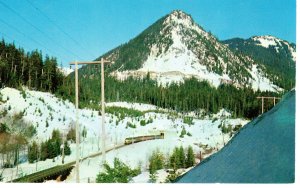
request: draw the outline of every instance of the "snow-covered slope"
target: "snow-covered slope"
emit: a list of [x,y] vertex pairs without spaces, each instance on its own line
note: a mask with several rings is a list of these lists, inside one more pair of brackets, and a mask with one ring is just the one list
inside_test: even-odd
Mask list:
[[[110,74],[121,80],[127,79],[129,76],[138,77],[145,77],[148,73],[152,79],[156,79],[160,84],[165,85],[172,82],[183,82],[184,79],[194,77],[200,80],[205,80],[216,87],[223,83],[232,84],[238,87],[249,86],[256,90],[259,89],[263,91],[267,90],[272,91],[277,91],[281,90],[278,86],[274,85],[267,77],[265,72],[249,57],[234,53],[225,45],[219,42],[212,34],[207,32],[197,24],[194,21],[191,16],[181,11],[176,10],[165,17],[161,22],[153,24],[150,28],[160,28],[159,31],[151,31],[145,30],[140,36],[130,41],[144,42],[144,51],[149,50],[143,53],[131,53],[130,56],[141,56],[141,59],[135,60],[141,64],[133,66],[127,66],[127,64],[131,64],[134,57],[129,56],[127,61],[123,56],[125,49],[134,46],[131,42],[119,47],[104,56],[115,64],[115,70]],[[260,70],[253,72],[253,67]],[[123,62],[119,62],[121,58]],[[259,73],[259,75],[253,75]]]
[[[194,116],[193,123],[189,125],[183,121],[182,114],[174,115],[174,113],[158,113],[150,111],[158,109],[157,107],[152,105],[121,102],[111,103],[107,106],[119,106],[143,111],[147,111],[142,116],[134,117],[124,117],[122,118],[118,115],[106,114],[106,139],[107,149],[117,145],[124,144],[125,138],[136,136],[159,134],[162,130],[165,134],[165,139],[141,143],[129,146],[108,154],[107,159],[110,164],[114,157],[118,157],[123,161],[132,166],[137,166],[141,160],[143,171],[147,171],[148,158],[152,151],[158,148],[167,155],[172,151],[174,147],[182,145],[186,147],[190,144],[196,152],[202,151],[208,156],[215,152],[224,146],[231,138],[230,133],[222,134],[220,125],[229,126],[245,125],[248,121],[241,119],[233,119],[229,112],[222,110],[217,114],[211,116],[201,117]],[[36,128],[37,133],[32,139],[39,143],[50,138],[53,129],[57,129],[66,134],[73,125],[75,121],[75,108],[73,104],[67,101],[62,100],[49,93],[34,91],[25,88],[21,91],[11,88],[5,88],[0,90],[3,103],[0,104],[0,112],[7,111],[6,118],[0,118],[0,122],[4,121],[16,114],[23,112],[23,119]],[[83,157],[98,151],[98,136],[101,131],[100,127],[101,123],[101,116],[99,116],[97,111],[86,109],[79,109],[79,123],[82,130],[84,126],[87,131],[87,136],[80,145],[80,156]],[[82,162],[81,177],[87,181],[87,178],[94,178],[99,171],[100,158],[98,157]],[[40,161],[38,170],[40,170],[60,164],[62,158],[58,157],[53,163],[52,160]],[[34,173],[37,165],[25,163],[19,165],[19,169],[18,173]],[[4,174],[5,182],[16,175],[16,168],[4,170]],[[75,159],[75,145],[71,143],[72,154],[65,159],[66,163]],[[192,135],[180,136],[183,129]],[[148,122],[145,126],[140,125],[141,120]],[[74,176],[71,175],[68,181],[75,181]],[[134,124],[136,128],[128,127],[128,123]]]
[[288,42],[273,36],[267,35],[263,36],[256,36],[251,38],[252,40],[257,42],[256,44],[263,47],[268,48],[273,47],[275,48],[277,53],[279,53],[279,50],[282,48],[287,47],[288,50],[292,57],[293,61],[297,62],[296,61],[296,47],[288,43]]
[[74,72],[74,70],[70,68],[66,67],[58,67],[59,71],[60,71],[66,76],[67,76],[73,72]]

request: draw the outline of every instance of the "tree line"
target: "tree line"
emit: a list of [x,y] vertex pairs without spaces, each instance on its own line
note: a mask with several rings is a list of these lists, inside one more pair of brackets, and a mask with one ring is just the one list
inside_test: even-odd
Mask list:
[[[152,104],[164,108],[172,109],[179,112],[198,111],[203,108],[208,114],[213,113],[217,113],[222,107],[232,112],[234,117],[243,117],[252,118],[256,117],[260,114],[261,102],[256,97],[261,95],[268,96],[273,96],[280,97],[282,93],[255,91],[251,88],[237,88],[229,84],[222,84],[216,88],[212,86],[206,81],[200,81],[195,78],[187,79],[182,83],[172,83],[164,87],[160,85],[154,80],[150,79],[149,76],[140,79],[129,77],[128,79],[121,81],[113,77],[107,76],[106,72],[105,83],[105,97],[107,102],[114,101],[122,101],[144,103]],[[79,89],[80,107],[86,107],[99,108],[98,105],[100,101],[100,72],[92,73],[90,69],[98,70],[92,67],[84,67],[79,73]],[[74,102],[75,91],[74,86],[74,75],[71,75],[66,81],[64,85],[59,88],[56,94],[64,99],[68,99]],[[269,109],[273,106],[272,101],[265,101],[265,109]]]
[[49,57],[47,54],[44,58],[42,52],[37,50],[30,52],[26,52],[21,48],[17,48],[14,43],[6,43],[3,38],[0,44],[0,88],[7,86],[16,88],[19,86],[24,85],[30,88],[43,91],[55,92],[62,83],[64,77],[62,73],[58,71],[57,64],[57,59],[53,57]]
[[63,154],[61,147],[63,143],[64,151],[64,155],[69,155],[71,154],[71,150],[68,141],[63,141],[61,137],[61,134],[59,130],[53,130],[51,138],[39,144],[37,142],[33,141],[31,145],[29,145],[28,150],[28,159],[29,163],[37,162],[39,160],[43,161],[47,159],[53,159],[58,156]]

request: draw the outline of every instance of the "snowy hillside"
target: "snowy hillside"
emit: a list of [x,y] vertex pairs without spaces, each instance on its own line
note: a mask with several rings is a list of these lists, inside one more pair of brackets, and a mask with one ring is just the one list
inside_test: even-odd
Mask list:
[[275,37],[273,36],[267,35],[265,36],[256,36],[251,38],[252,40],[257,42],[257,45],[267,48],[274,47],[277,53],[279,53],[279,49],[282,48],[287,47],[288,50],[292,57],[293,61],[297,62],[296,61],[296,48],[297,47],[293,46],[286,41],[283,40]]
[[[108,106],[117,106],[136,109],[142,111],[147,111],[140,116],[134,117],[127,116],[122,118],[120,115],[106,114],[106,138],[107,148],[111,148],[116,145],[124,144],[125,138],[135,136],[150,135],[157,134],[162,130],[165,134],[165,139],[161,140],[157,140],[131,145],[108,154],[107,160],[110,164],[115,156],[126,162],[132,166],[137,166],[140,161],[142,163],[143,171],[147,172],[148,157],[152,151],[158,148],[166,154],[172,151],[174,147],[182,145],[185,147],[191,145],[194,149],[196,153],[202,151],[204,157],[210,155],[220,149],[231,139],[232,133],[222,133],[223,126],[233,129],[237,126],[244,125],[248,122],[242,119],[232,119],[229,112],[222,110],[217,114],[209,116],[199,117],[194,116],[191,123],[184,122],[181,114],[157,113],[151,111],[159,108],[152,105],[119,102],[108,104]],[[72,103],[57,98],[53,95],[48,93],[33,91],[25,88],[21,91],[10,88],[5,88],[0,90],[3,103],[0,104],[0,111],[7,111],[6,117],[0,119],[1,123],[15,114],[22,112],[24,120],[36,128],[37,134],[31,139],[39,142],[44,141],[50,137],[53,129],[58,129],[62,132],[66,132],[74,125],[75,117],[75,109]],[[84,126],[87,131],[87,137],[82,140],[80,153],[81,157],[94,153],[98,151],[98,136],[101,132],[100,128],[101,122],[101,116],[99,116],[97,111],[86,109],[79,109],[79,122],[82,130]],[[100,161],[99,157],[95,157],[82,163],[83,168],[81,176],[86,182],[88,177],[94,178],[99,171],[99,167]],[[19,165],[19,169],[18,173],[31,173],[35,171],[36,165],[26,162]],[[54,166],[60,163],[61,159],[59,156],[53,163],[52,160],[40,161],[38,170],[40,170]],[[7,180],[12,177],[12,173],[16,174],[16,168],[4,170],[4,179]],[[75,159],[74,144],[71,144],[72,153],[71,156],[67,156],[65,161],[71,161]],[[73,172],[67,181],[74,181]],[[141,125],[141,120],[146,120],[146,125]],[[138,150],[139,154],[135,155]]]
[[[269,86],[272,82],[284,89],[289,90],[292,88],[295,82],[296,68],[296,45],[287,41],[278,38],[270,35],[264,36],[254,36],[250,38],[246,39],[239,38],[235,38],[223,41],[221,42],[237,53],[242,53],[252,58],[260,67],[263,71],[269,74],[264,74],[260,74],[261,71],[254,71],[257,66],[253,66],[251,76],[259,78],[256,76],[258,72],[263,81],[264,75],[272,81],[267,83],[269,81],[265,80],[263,85]],[[258,80],[257,78],[253,80]]]
[[[104,56],[113,62],[116,70],[110,74],[121,80],[127,79],[129,76],[138,77],[144,77],[149,73],[150,77],[157,80],[160,84],[165,85],[172,82],[182,82],[187,78],[195,77],[199,80],[206,80],[212,85],[216,87],[223,83],[232,84],[238,87],[245,86],[249,86],[256,90],[259,89],[263,91],[280,91],[281,89],[270,81],[263,69],[259,68],[255,62],[250,58],[234,53],[225,45],[221,43],[211,34],[207,32],[197,24],[194,21],[191,16],[181,11],[174,11],[154,24],[139,36],[128,43],[119,47]],[[139,64],[129,65],[134,57],[128,58],[128,62],[124,59],[123,54],[126,48],[131,48],[139,44],[132,44],[136,41],[144,41],[144,52],[137,53],[140,58],[136,60]],[[159,28],[159,30],[155,30],[151,28]],[[256,68],[260,70],[252,71]]]

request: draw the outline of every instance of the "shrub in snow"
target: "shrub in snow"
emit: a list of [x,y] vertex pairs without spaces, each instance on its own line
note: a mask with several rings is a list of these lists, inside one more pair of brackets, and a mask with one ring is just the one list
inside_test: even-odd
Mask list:
[[193,117],[184,117],[183,119],[183,123],[185,123],[189,125],[193,125]]
[[131,128],[136,128],[136,125],[130,122],[127,122],[126,128],[130,127]]
[[66,155],[70,155],[71,154],[71,150],[68,142],[66,141],[64,144],[64,154]]
[[0,134],[2,133],[6,133],[10,130],[9,129],[6,123],[0,123]]
[[213,117],[212,123],[213,123],[219,119],[215,117],[214,119]]
[[169,173],[166,179],[166,183],[173,182],[177,179],[177,176],[178,178],[180,174],[176,173],[176,171],[173,171]]
[[221,129],[222,133],[227,134],[227,133],[231,133],[232,131],[232,125],[227,125],[229,126],[224,125],[220,127],[222,128]]
[[153,123],[153,119],[151,118],[150,118],[147,123],[148,124]]
[[184,136],[185,134],[186,136],[186,132],[185,127],[183,127],[181,132],[180,137],[183,138]]
[[4,109],[4,110],[0,112],[0,117],[5,117],[6,116],[8,112],[7,109]]
[[149,174],[149,179],[150,177],[149,182],[150,183],[156,183],[157,177],[157,172],[156,172],[152,174]]
[[237,132],[241,129],[242,125],[240,124],[238,125],[236,125],[233,129],[234,132]]
[[39,100],[43,103],[45,103],[44,99],[40,97]]
[[21,94],[24,100],[25,99],[26,99],[27,96],[25,91],[23,90],[21,90]]
[[140,123],[141,126],[145,126],[146,125],[146,121],[145,120],[141,120]]
[[104,165],[105,172],[102,172],[97,175],[96,180],[97,183],[127,183],[134,177],[141,173],[141,172],[140,168],[132,169],[124,163],[117,158],[114,159],[113,167],[110,167],[107,163],[105,164]]

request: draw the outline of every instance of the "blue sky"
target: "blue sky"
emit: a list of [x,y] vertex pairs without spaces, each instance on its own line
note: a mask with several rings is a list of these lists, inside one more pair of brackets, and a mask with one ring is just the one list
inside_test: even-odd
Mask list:
[[[57,57],[59,62],[67,67],[69,61],[78,60],[92,60],[115,47],[133,38],[153,23],[158,19],[176,9],[179,9],[191,15],[197,23],[203,27],[206,31],[210,31],[221,40],[237,37],[246,38],[256,35],[265,35],[269,34],[295,43],[296,39],[296,0],[179,0],[0,0],[0,36],[9,42],[14,41],[17,46],[22,46],[26,51],[37,49],[42,50],[43,54],[47,54]],[[43,16],[42,11],[47,17]]]

